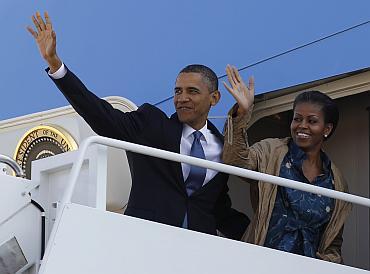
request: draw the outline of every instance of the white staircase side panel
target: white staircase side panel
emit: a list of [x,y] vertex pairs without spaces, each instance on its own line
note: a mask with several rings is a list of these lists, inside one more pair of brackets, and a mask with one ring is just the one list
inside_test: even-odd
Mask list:
[[0,225],[15,214],[29,203],[30,203],[31,199],[26,190],[30,182],[29,180],[1,174],[0,177],[1,188],[0,195]]
[[44,258],[41,268],[40,273],[53,274],[76,273],[80,274],[87,273],[91,274],[114,273],[146,274],[151,273],[171,274],[208,273],[214,274],[235,273],[253,273],[266,274],[277,273],[292,274],[301,273],[346,274],[369,273],[368,271],[314,259],[214,236],[139,219],[71,203],[65,206],[54,238],[50,240],[51,247],[50,251]]
[[[32,180],[39,184],[39,188],[32,192],[32,197],[37,200],[46,208],[52,203],[60,201],[64,193],[65,188],[68,182],[72,166],[78,155],[78,151],[73,151],[34,161],[32,164]],[[106,192],[107,170],[107,148],[99,145],[91,146],[85,156],[83,167],[72,200],[77,203],[97,208],[106,209]],[[51,201],[43,201],[41,197],[48,197]]]
[[[46,240],[48,240],[51,231],[54,224],[57,213],[60,209],[60,202],[63,196],[69,179],[72,166],[78,155],[78,151],[73,151],[34,161],[32,164],[32,183],[30,186],[32,198],[40,204],[44,208],[46,217]],[[72,199],[73,202],[88,206],[95,207],[104,210],[106,209],[106,192],[107,170],[107,148],[103,146],[97,145],[91,147],[85,155],[83,164]]]
[[[41,220],[40,211],[32,204],[28,203],[27,205],[15,214],[9,219],[0,225],[0,246],[14,237],[15,237],[18,242],[21,249],[27,261],[27,265],[21,269],[18,273],[24,273],[24,270],[31,268],[38,269],[38,265],[40,260],[41,252]],[[0,256],[0,262],[2,259]]]

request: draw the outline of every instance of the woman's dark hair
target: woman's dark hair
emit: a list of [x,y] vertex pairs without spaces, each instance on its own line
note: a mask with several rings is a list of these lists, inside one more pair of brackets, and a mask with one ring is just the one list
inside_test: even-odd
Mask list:
[[339,111],[337,106],[333,99],[328,96],[320,91],[313,90],[311,91],[306,91],[300,94],[295,98],[293,106],[293,112],[296,106],[301,103],[310,103],[315,104],[321,106],[322,110],[324,114],[324,120],[326,124],[330,122],[333,126],[331,133],[324,139],[328,139],[334,132],[338,123],[339,117]]

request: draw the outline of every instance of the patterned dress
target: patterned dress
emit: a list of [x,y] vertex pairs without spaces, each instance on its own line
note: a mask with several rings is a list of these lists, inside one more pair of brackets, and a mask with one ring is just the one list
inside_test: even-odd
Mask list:
[[[269,224],[269,228],[267,234],[264,246],[280,250],[315,258],[322,233],[331,216],[332,211],[334,208],[334,200],[330,198],[319,195],[283,187],[278,187],[275,204]],[[303,174],[302,167],[303,160],[306,158],[306,154],[292,141],[289,144],[289,150],[283,160],[280,170],[280,177],[299,181],[310,184]],[[331,172],[331,162],[325,153],[321,150],[321,157],[323,165],[323,173],[315,178],[312,184],[318,186],[333,189],[333,176]]]

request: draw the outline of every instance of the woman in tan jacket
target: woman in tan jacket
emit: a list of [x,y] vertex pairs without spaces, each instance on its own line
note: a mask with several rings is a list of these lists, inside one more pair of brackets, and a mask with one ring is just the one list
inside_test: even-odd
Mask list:
[[[293,107],[294,116],[291,125],[291,137],[282,139],[266,139],[256,143],[252,146],[248,146],[247,130],[253,109],[254,95],[254,81],[251,77],[247,87],[235,67],[227,66],[226,70],[230,86],[224,83],[225,87],[238,102],[229,112],[229,117],[226,127],[223,159],[225,163],[265,173],[340,191],[348,191],[347,185],[341,174],[322,149],[323,142],[331,136],[336,127],[339,115],[337,107],[332,99],[323,93],[316,91],[304,92],[296,97]],[[251,185],[252,205],[256,213],[243,237],[244,241],[284,251],[339,263],[343,262],[341,252],[343,226],[352,206],[349,203],[314,194],[275,185],[260,181]]]

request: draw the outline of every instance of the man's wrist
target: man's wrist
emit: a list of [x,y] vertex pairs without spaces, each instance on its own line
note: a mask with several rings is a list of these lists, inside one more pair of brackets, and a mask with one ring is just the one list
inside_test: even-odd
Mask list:
[[51,74],[55,73],[62,65],[62,63],[58,56],[56,55],[52,56],[54,57],[49,58],[46,60],[48,64],[50,71]]

